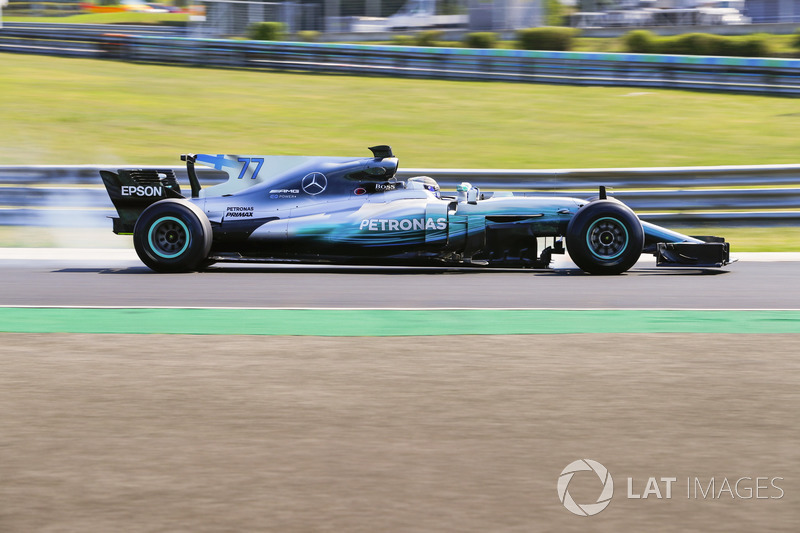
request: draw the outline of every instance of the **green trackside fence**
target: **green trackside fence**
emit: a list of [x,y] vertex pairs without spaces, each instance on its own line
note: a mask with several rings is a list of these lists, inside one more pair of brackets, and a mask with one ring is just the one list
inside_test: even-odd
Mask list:
[[569,52],[364,45],[360,44],[245,41],[121,33],[85,33],[56,29],[52,30],[5,28],[0,31],[0,49],[9,52],[100,58],[152,63],[193,65],[210,67],[292,71],[461,80],[471,80],[685,89],[795,96],[800,95],[800,60],[789,59],[687,56],[648,54]]

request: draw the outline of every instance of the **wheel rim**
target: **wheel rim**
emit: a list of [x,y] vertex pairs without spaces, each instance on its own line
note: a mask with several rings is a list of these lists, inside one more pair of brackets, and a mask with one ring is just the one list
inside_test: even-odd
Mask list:
[[594,221],[588,229],[586,238],[589,249],[594,256],[604,260],[609,260],[617,258],[626,250],[629,240],[628,232],[624,224],[615,218],[605,217]]
[[148,233],[148,242],[151,249],[155,254],[162,258],[169,259],[178,257],[185,252],[191,242],[189,231],[184,222],[174,217],[161,217],[152,224]]

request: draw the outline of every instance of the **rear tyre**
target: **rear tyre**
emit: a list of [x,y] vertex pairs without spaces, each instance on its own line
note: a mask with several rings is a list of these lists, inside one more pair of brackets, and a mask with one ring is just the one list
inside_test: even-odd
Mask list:
[[157,272],[188,272],[196,270],[202,266],[210,253],[212,234],[210,223],[204,213],[196,206],[184,200],[168,199],[151,204],[139,217],[134,228],[133,240],[137,254],[145,265]]
[[598,200],[587,204],[581,208],[571,220],[567,229],[567,250],[577,266],[587,273],[604,275],[619,274],[628,270],[636,263],[640,256],[644,245],[644,233],[640,221],[632,210],[620,202],[609,200]]

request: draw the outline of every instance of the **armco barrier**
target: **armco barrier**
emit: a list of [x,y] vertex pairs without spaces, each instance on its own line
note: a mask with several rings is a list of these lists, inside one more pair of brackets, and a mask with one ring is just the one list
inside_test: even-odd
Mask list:
[[[596,196],[599,184],[607,186],[611,195],[631,206],[644,220],[681,225],[706,224],[730,224],[756,226],[795,225],[800,223],[800,165],[770,165],[766,166],[552,170],[405,169],[398,173],[398,179],[421,175],[432,176],[446,190],[453,190],[457,184],[466,181],[482,188],[484,192],[507,190],[520,191],[524,194],[567,195],[581,197]],[[111,227],[107,218],[115,213],[99,178],[99,169],[117,170],[118,166],[0,166],[0,226]],[[199,169],[199,178],[205,187],[222,182],[227,176],[219,171]],[[170,168],[175,172],[184,189],[189,190],[185,167],[149,166],[140,168]]]
[[140,62],[233,68],[466,80],[499,81],[685,89],[800,96],[800,59],[717,57],[616,53],[558,52],[493,49],[473,49],[366,45],[354,44],[244,41],[114,33],[105,34],[77,33],[59,29],[49,31],[11,28],[0,30],[0,51],[113,59]]

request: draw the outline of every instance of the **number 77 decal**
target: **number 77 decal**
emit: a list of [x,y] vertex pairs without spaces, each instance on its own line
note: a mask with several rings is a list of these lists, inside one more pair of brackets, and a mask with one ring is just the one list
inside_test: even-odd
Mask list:
[[257,158],[237,158],[238,162],[243,163],[241,171],[237,179],[243,179],[251,163],[257,163],[257,166],[250,179],[256,179],[264,163],[264,158]]

